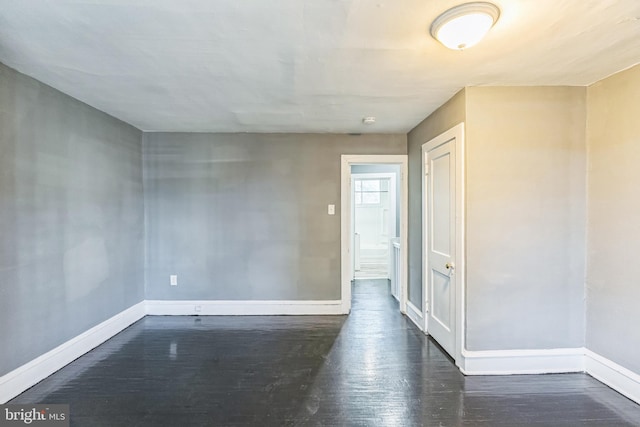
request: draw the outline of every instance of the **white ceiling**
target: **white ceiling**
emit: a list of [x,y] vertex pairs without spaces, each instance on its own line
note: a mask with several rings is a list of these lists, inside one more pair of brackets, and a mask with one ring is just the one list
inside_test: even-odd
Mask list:
[[[501,18],[484,42],[464,52],[447,50],[429,36],[428,27],[437,14],[465,0],[48,0],[0,0],[0,61],[143,130],[162,131],[259,132],[407,132],[461,88],[470,85],[586,85],[640,62],[640,0],[494,0],[503,12]],[[363,116],[377,116],[376,125],[362,125]]]

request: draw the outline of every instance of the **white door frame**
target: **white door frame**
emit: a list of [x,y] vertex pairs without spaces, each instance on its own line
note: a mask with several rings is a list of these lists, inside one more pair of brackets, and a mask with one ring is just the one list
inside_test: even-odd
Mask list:
[[[351,201],[353,204],[354,192],[354,182],[359,179],[389,179],[389,203],[391,208],[389,210],[389,221],[387,233],[388,233],[390,239],[396,237],[396,209],[397,205],[396,182],[396,173],[367,173],[351,173]],[[391,272],[390,268],[391,264],[392,246],[389,247],[388,268],[388,278],[391,279]],[[352,209],[352,217],[351,215],[352,224],[355,224],[355,209]],[[351,258],[354,265],[355,263],[354,255],[355,253],[355,249],[353,249]],[[355,238],[352,235],[352,249],[354,246]],[[354,275],[353,278],[355,278],[355,271],[351,271]]]
[[341,155],[341,302],[343,314],[349,314],[351,307],[351,281],[353,277],[352,250],[352,241],[351,188],[352,182],[351,165],[386,164],[400,165],[400,217],[401,271],[401,278],[399,302],[400,310],[403,314],[406,313],[408,264],[408,247],[407,243],[408,235],[408,155]]
[[423,144],[421,152],[422,218],[422,279],[424,332],[428,334],[428,317],[427,313],[429,306],[429,293],[427,275],[428,268],[427,251],[426,193],[425,182],[425,156],[427,146],[440,145],[455,138],[456,166],[456,200],[455,225],[456,229],[455,250],[455,264],[454,284],[456,293],[455,306],[456,315],[455,352],[451,355],[455,360],[457,366],[464,368],[463,354],[465,346],[465,310],[466,304],[465,299],[466,281],[465,250],[465,179],[464,122],[459,124]]

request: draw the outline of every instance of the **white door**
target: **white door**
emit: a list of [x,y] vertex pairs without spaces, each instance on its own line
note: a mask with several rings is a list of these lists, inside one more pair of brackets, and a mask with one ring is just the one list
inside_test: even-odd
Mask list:
[[455,217],[456,211],[456,181],[455,138],[444,141],[433,141],[425,145],[424,155],[425,185],[425,209],[426,217],[425,244],[427,293],[428,313],[428,333],[451,355],[455,358],[456,322],[456,289],[454,277],[455,272],[454,259],[455,261],[456,225]]

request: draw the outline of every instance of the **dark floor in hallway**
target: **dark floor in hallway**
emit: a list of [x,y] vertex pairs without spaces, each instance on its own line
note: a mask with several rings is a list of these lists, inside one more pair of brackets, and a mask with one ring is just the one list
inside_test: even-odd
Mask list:
[[147,317],[16,398],[11,403],[69,403],[72,426],[272,426],[291,425],[328,426],[511,426],[636,426],[640,425],[640,407],[587,375],[579,374],[489,377],[464,377],[438,347],[399,313],[384,280],[368,280],[355,284],[353,309],[351,316],[303,317]]

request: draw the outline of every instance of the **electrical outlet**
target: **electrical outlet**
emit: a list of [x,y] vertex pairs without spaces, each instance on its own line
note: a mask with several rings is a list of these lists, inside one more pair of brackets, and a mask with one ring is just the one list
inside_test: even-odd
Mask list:
[[177,282],[178,276],[176,275],[170,275],[170,285],[173,286],[177,286],[178,283]]
[[200,305],[196,305],[194,308],[194,310],[196,313],[200,313],[202,311],[202,307]]

